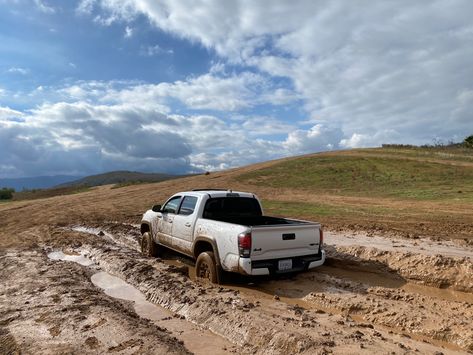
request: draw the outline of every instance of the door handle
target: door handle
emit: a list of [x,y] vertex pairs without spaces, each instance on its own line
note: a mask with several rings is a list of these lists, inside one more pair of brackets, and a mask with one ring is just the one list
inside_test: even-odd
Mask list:
[[167,222],[171,224],[173,223],[173,220],[168,220]]
[[190,224],[192,223],[189,222],[185,223],[186,228],[187,227],[190,227],[192,225]]

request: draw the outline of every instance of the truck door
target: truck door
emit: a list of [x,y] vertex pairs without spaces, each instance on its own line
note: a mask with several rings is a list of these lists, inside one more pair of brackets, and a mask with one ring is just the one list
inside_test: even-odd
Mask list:
[[194,226],[196,221],[195,210],[198,198],[194,196],[184,196],[183,200],[177,213],[174,217],[172,228],[172,238],[173,248],[187,253],[191,251],[192,242],[193,238],[193,234]]
[[161,211],[161,217],[158,223],[158,238],[159,242],[165,245],[172,246],[172,239],[171,235],[173,222],[181,201],[181,196],[175,196],[166,202],[164,206]]

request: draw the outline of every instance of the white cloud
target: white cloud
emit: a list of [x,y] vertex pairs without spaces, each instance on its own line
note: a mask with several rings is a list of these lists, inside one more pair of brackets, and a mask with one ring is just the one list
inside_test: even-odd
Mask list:
[[42,12],[48,14],[54,14],[56,11],[53,7],[45,3],[44,0],[34,0],[34,2],[38,9]]
[[[22,121],[0,121],[0,151],[2,151],[2,166],[14,165],[17,169],[16,174],[25,176],[39,174],[37,172],[58,174],[68,171],[91,173],[105,170],[128,169],[140,169],[146,171],[162,171],[185,172],[189,170],[188,156],[192,151],[187,139],[179,133],[174,132],[173,127],[177,124],[164,114],[153,110],[148,110],[129,104],[105,106],[78,101],[74,103],[59,102],[52,104],[44,104],[24,115],[8,108],[2,108],[1,112],[7,119],[14,115],[21,115]],[[149,122],[160,123],[160,129],[144,128]]]
[[260,136],[277,135],[286,134],[296,129],[298,127],[294,124],[290,124],[272,117],[256,116],[257,117],[242,118],[241,123],[241,129],[244,130],[244,134],[248,136]]
[[402,137],[403,136],[394,130],[383,130],[381,131],[375,132],[372,134],[357,133],[353,133],[349,138],[345,138],[340,141],[340,146],[343,148],[357,148],[374,147],[378,147],[383,144],[398,143],[402,143],[409,144],[409,140]]
[[149,57],[156,56],[162,54],[173,54],[173,50],[171,49],[164,49],[159,46],[158,44],[151,46],[142,46],[139,53],[140,55]]
[[[466,0],[440,0],[420,3],[406,0],[373,2],[321,1],[241,1],[195,0],[191,1],[117,0],[81,0],[76,11],[105,26],[118,22],[131,37],[139,17],[146,16],[152,25],[168,34],[208,47],[213,60],[208,73],[172,82],[151,83],[133,82],[79,82],[63,87],[45,87],[30,94],[48,103],[40,106],[20,117],[28,123],[8,121],[8,127],[1,129],[0,148],[11,153],[2,165],[9,166],[23,158],[37,163],[65,155],[78,161],[78,165],[96,169],[129,164],[154,170],[186,171],[200,169],[209,170],[232,167],[288,155],[343,148],[378,146],[384,143],[430,143],[435,136],[445,140],[472,133],[473,91],[473,68],[469,62],[473,55],[472,1]],[[168,50],[155,45],[141,47],[139,54],[149,56],[165,54]],[[56,159],[48,169],[57,170],[72,168]],[[87,154],[100,163],[95,167],[85,158]],[[29,171],[30,167],[23,164],[21,169]]]
[[[284,1],[272,2],[240,0],[229,3],[216,0],[187,1],[117,0],[97,0],[96,5],[115,21],[128,21],[145,14],[154,25],[162,30],[201,44],[216,51],[223,60],[256,67],[274,78],[284,77],[290,80],[296,91],[292,96],[292,100],[301,100],[313,123],[322,120],[341,127],[348,138],[357,133],[367,135],[392,129],[413,143],[429,142],[437,134],[447,138],[470,129],[465,114],[460,113],[463,104],[456,98],[459,92],[472,90],[473,68],[468,62],[473,56],[473,28],[470,15],[473,11],[473,2],[467,0],[437,1],[421,3],[406,0],[371,3],[341,1]],[[290,95],[275,93],[273,103],[285,104]],[[444,121],[450,116],[455,126],[445,127]]]
[[124,90],[111,91],[103,97],[103,100],[117,101],[138,101],[145,105],[154,102],[164,102],[170,98],[176,99],[180,101],[189,108],[196,109],[207,109],[227,111],[235,111],[255,105],[259,92],[265,84],[265,80],[262,76],[248,72],[237,75],[233,75],[224,77],[207,74],[198,77],[190,78],[185,81],[178,81],[171,83],[150,84],[136,85]]
[[317,124],[307,130],[303,130],[299,129],[289,133],[287,139],[282,144],[285,149],[292,154],[301,154],[320,151],[324,151],[338,149],[338,144],[344,135],[339,127],[332,127],[321,124]]
[[134,32],[133,28],[132,28],[128,26],[125,27],[124,38],[127,39],[132,37]]
[[29,69],[25,68],[17,67],[12,67],[7,70],[8,74],[9,73],[15,74],[26,75],[29,73]]
[[[169,108],[151,100],[145,104],[129,93],[146,91],[142,84],[126,84],[124,96],[115,87],[118,83],[94,82],[81,82],[59,90],[45,86],[39,92],[49,98],[49,92],[57,92],[56,98],[66,98],[70,100],[43,104],[24,113],[3,106],[0,111],[0,143],[3,166],[15,166],[17,170],[0,169],[0,176],[21,175],[74,173],[89,174],[105,170],[128,169],[181,173],[195,171],[229,168],[311,150],[330,148],[328,140],[338,140],[337,131],[320,125],[305,131],[271,117],[246,117],[237,115],[231,119],[202,114],[180,115],[171,113]],[[288,136],[285,141],[273,140],[272,135]],[[99,102],[101,96],[113,96],[114,100]]]
[[23,115],[23,113],[19,111],[11,109],[8,107],[4,107],[0,106],[0,120],[7,120],[17,118],[21,118]]

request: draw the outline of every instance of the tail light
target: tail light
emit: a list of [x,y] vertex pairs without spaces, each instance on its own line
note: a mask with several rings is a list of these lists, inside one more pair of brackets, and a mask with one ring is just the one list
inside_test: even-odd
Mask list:
[[238,245],[240,257],[250,257],[251,249],[251,232],[245,232],[247,233],[242,233],[238,235]]
[[320,239],[319,243],[320,247],[322,247],[324,239],[323,233],[323,229],[321,226],[319,230],[320,232]]

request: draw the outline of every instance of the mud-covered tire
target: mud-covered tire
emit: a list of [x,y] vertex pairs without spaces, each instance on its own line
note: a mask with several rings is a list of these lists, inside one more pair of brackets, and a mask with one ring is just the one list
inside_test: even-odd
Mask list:
[[158,256],[159,252],[159,247],[154,241],[149,232],[145,232],[142,236],[141,245],[141,250],[142,254],[146,255],[151,257]]
[[215,284],[220,284],[221,280],[220,269],[216,264],[214,253],[210,251],[205,251],[198,255],[196,262],[196,279],[202,279],[207,280]]

